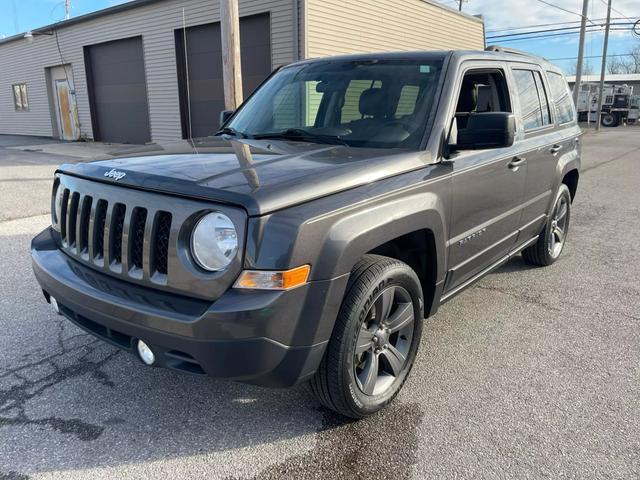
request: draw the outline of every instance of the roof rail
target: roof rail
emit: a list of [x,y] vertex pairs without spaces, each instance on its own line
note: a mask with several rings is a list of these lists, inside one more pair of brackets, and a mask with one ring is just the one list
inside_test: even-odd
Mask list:
[[485,51],[496,52],[501,52],[506,53],[526,56],[531,57],[539,57],[533,54],[524,51],[498,45],[490,45],[485,48]]

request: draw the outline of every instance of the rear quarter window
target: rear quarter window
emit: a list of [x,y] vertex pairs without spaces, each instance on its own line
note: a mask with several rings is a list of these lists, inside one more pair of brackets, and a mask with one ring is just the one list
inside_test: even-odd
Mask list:
[[554,72],[547,71],[547,76],[549,80],[552,100],[555,106],[558,123],[566,123],[574,121],[575,117],[572,98],[571,97],[568,85],[562,75]]
[[513,73],[515,81],[516,91],[519,99],[522,118],[525,131],[542,127],[551,123],[550,119],[546,94],[544,90],[539,72],[530,70],[520,69],[514,69]]

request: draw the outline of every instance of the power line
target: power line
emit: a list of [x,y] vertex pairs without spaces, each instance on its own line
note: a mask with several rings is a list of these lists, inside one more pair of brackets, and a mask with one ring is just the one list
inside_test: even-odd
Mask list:
[[[568,13],[582,17],[582,14],[574,11],[569,10],[554,4],[550,3],[545,0],[537,0],[537,1],[546,5],[563,11],[567,13]],[[588,18],[586,20],[593,24],[595,23]]]
[[[533,28],[562,25],[573,24],[578,24],[582,21],[567,21],[565,22],[559,22],[540,24],[535,24],[526,26],[512,27],[506,27],[498,29],[487,30],[487,33],[495,33],[499,32],[520,30],[524,29]],[[600,18],[596,19],[591,19],[595,22],[602,22],[606,21],[606,18]],[[616,17],[611,20],[621,20],[628,19],[625,17]]]
[[[616,9],[612,6],[611,5],[611,10],[612,10],[623,17],[624,18],[630,21],[634,21]],[[608,2],[604,0],[601,0],[602,3],[606,6],[608,6]]]
[[[536,30],[525,32],[508,34],[488,36],[487,39],[505,38],[509,37],[529,35],[530,34],[542,33],[555,32],[569,30],[573,30],[580,29],[580,26],[576,26],[572,27],[566,27],[550,29]],[[633,22],[623,22],[619,23],[612,23],[611,26],[616,26],[633,25]],[[591,29],[596,28],[600,28],[605,26],[605,24],[597,24],[586,27]]]
[[[546,60],[553,61],[574,60],[575,60],[579,57],[564,57],[560,58],[552,58]],[[619,54],[609,55],[606,57],[619,57],[634,56],[634,54],[628,53],[626,54]],[[586,56],[582,58],[602,58],[602,55],[589,55],[591,56]]]
[[[528,37],[516,38],[510,38],[499,41],[502,43],[529,40],[534,39],[555,37],[567,35],[573,35],[581,33],[579,32],[561,32],[563,33],[549,34],[532,36]],[[632,29],[628,27],[623,28],[611,28],[610,31],[632,31]],[[595,32],[599,32],[603,31],[601,26],[597,26],[601,29],[593,29],[589,31],[590,33]]]

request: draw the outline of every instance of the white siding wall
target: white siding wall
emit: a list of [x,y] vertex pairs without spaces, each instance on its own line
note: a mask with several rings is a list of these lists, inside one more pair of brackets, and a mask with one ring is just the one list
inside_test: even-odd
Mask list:
[[[54,36],[35,36],[32,45],[21,39],[0,45],[0,133],[51,136],[52,128],[45,77],[45,67],[68,63],[72,64],[76,90],[79,118],[82,137],[93,138],[83,52],[83,46],[134,36],[142,35],[146,70],[151,133],[153,141],[175,140],[181,137],[181,131],[175,53],[174,29],[182,27],[182,11],[184,7],[187,26],[209,23],[219,21],[218,0],[160,0],[155,3],[58,29],[58,38],[64,61],[60,59]],[[293,24],[292,20],[293,6],[292,0],[240,0],[240,16],[267,12],[271,14],[272,68],[294,61]],[[11,84],[27,82],[29,112],[15,112]]]
[[479,19],[464,15],[425,0],[306,0],[306,57],[311,58],[339,54],[382,51],[398,51],[452,49],[484,49],[484,37],[483,22]]

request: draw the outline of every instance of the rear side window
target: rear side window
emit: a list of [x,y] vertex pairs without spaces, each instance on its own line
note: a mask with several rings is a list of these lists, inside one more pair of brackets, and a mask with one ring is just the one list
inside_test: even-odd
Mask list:
[[536,71],[534,75],[539,96],[541,105],[543,125],[551,124],[551,117],[549,101],[545,86],[542,77],[541,73]]
[[547,71],[549,81],[552,100],[555,106],[558,123],[566,123],[574,121],[575,117],[572,98],[571,98],[568,86],[561,74]]
[[516,86],[516,91],[520,101],[521,111],[525,131],[542,127],[551,123],[550,119],[548,103],[539,72],[535,72],[530,70],[513,69]]

